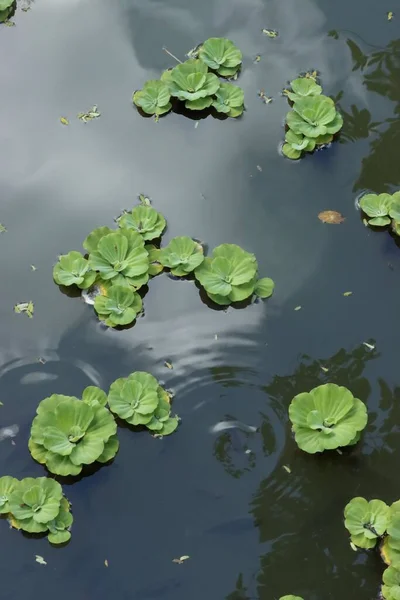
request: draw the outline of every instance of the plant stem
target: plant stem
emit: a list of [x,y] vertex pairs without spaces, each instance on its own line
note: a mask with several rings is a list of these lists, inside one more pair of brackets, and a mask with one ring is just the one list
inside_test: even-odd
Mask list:
[[179,63],[182,64],[182,61],[180,60],[174,55],[164,46],[162,49],[170,56]]

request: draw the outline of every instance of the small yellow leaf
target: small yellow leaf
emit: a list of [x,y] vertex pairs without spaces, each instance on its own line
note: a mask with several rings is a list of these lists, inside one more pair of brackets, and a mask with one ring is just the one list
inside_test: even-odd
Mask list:
[[348,292],[345,292],[344,291],[343,296],[347,297],[352,295],[354,293],[351,291],[346,291]]
[[323,366],[319,367],[325,372],[328,372],[329,370],[329,369]]
[[285,465],[283,465],[283,467],[288,474],[291,474],[291,470],[289,466]]
[[36,555],[35,558],[36,562],[42,565],[47,565],[47,563],[42,556],[38,555]]
[[171,363],[167,361],[165,361],[164,364],[168,369],[172,370],[173,368],[173,367],[172,363]]
[[105,559],[104,563],[107,568],[109,565],[108,561],[109,560]]
[[60,122],[64,125],[69,125],[69,121],[68,119],[64,117],[60,117]]
[[393,19],[394,15],[395,14],[391,11],[390,10],[387,14],[387,18],[389,22],[390,21]]
[[357,548],[355,544],[351,541],[350,542],[350,546],[353,551],[357,552],[358,549]]

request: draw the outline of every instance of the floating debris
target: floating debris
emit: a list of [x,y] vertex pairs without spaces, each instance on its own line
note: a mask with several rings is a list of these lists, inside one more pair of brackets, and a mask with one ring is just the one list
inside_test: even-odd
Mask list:
[[350,542],[350,546],[353,551],[357,552],[358,550],[356,545],[352,542]]
[[31,270],[33,271],[37,271],[37,267],[36,266],[32,264],[33,265],[30,265]]
[[108,561],[109,560],[105,559],[104,564],[107,568],[109,565]]
[[80,113],[76,116],[85,123],[100,117],[102,115],[101,114],[98,110],[98,109],[97,105],[94,105],[88,112],[84,113]]
[[14,307],[14,312],[18,314],[25,313],[30,318],[34,317],[33,316],[34,310],[34,302],[31,301],[27,302],[17,303]]
[[257,165],[257,167],[258,171],[262,172],[262,167],[259,165]]
[[16,26],[16,23],[12,21],[8,20],[7,20],[3,22],[4,25],[8,27],[12,27]]
[[46,364],[46,360],[44,358],[40,357],[39,356],[38,361],[39,363],[43,365]]
[[266,95],[264,89],[262,89],[258,91],[258,95],[265,104],[268,104],[272,102],[273,98]]
[[294,311],[298,311],[302,309],[302,307],[303,306],[299,305],[295,307],[294,310]]
[[285,469],[285,471],[289,474],[291,474],[291,470],[289,466],[287,465],[283,465],[283,469]]
[[195,129],[197,129],[199,124],[199,120],[198,122],[197,120],[194,126]]
[[275,30],[263,28],[262,31],[262,33],[268,37],[273,39],[277,37],[278,37],[279,33],[277,30]]
[[60,121],[63,125],[68,126],[69,124],[69,120],[65,117],[60,117]]
[[318,216],[319,220],[323,222],[324,223],[335,224],[339,224],[345,221],[345,217],[339,213],[340,212],[330,210],[326,210],[319,213]]
[[178,564],[182,564],[191,557],[187,555],[184,555],[179,558],[175,558],[171,561],[174,563]]
[[343,295],[344,297],[348,297],[352,295],[354,293],[351,291],[346,291],[348,292],[344,292]]
[[391,11],[390,10],[387,14],[387,18],[389,22],[390,21],[393,19],[394,15],[395,14]]
[[254,59],[253,62],[254,63],[259,63],[261,60],[261,55],[259,54],[257,54]]
[[217,340],[218,340],[218,336],[219,335],[215,334],[214,339]]
[[165,365],[168,369],[172,370],[173,368],[173,367],[172,363],[171,363],[167,361],[164,362],[164,367]]
[[1,223],[0,224],[0,233],[7,232],[7,228]]
[[329,372],[329,369],[321,365],[320,367],[322,371],[323,370],[325,373]]
[[16,424],[7,427],[1,428],[0,429],[0,442],[5,440],[8,439],[16,437],[19,431],[19,426]]
[[139,196],[138,197],[141,204],[147,206],[151,206],[151,199],[147,196],[143,194],[139,194]]
[[42,556],[38,555],[36,555],[35,558],[36,562],[42,565],[47,565],[47,563]]
[[375,345],[370,344],[367,342],[363,342],[363,346],[364,344],[368,349],[372,351],[373,350],[375,349]]
[[315,82],[318,77],[318,71],[314,70],[313,71],[309,71],[304,74],[304,77],[309,79],[313,79]]

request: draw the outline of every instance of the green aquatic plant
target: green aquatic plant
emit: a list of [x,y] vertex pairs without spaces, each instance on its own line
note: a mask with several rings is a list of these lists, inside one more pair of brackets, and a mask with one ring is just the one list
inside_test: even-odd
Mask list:
[[223,113],[230,117],[239,117],[244,111],[244,91],[239,87],[229,83],[222,83],[216,93],[212,105],[218,112]]
[[97,249],[89,253],[89,264],[93,271],[97,271],[100,278],[106,281],[111,280],[113,285],[123,285],[132,287],[135,291],[147,283],[149,276],[149,259],[147,251],[145,250],[143,237],[133,229],[121,229],[105,235],[97,242]]
[[385,563],[394,567],[400,570],[400,501],[396,501],[390,506],[388,523],[386,532],[387,534],[381,545],[381,555]]
[[160,116],[170,111],[172,107],[170,100],[170,93],[167,85],[162,80],[148,80],[144,85],[142,90],[135,91],[132,98],[134,104],[142,109],[146,114]]
[[298,596],[292,595],[286,595],[282,597],[278,600],[302,600],[304,599]]
[[[31,533],[47,533],[49,542],[59,544],[67,542],[71,536],[70,530],[73,520],[68,500],[63,495],[61,485],[53,479],[43,477],[35,478],[28,477],[20,481],[14,480],[12,485],[13,489],[8,493],[9,497],[7,510],[9,521],[12,527]],[[4,481],[13,478],[3,476],[0,480],[0,488],[4,488]],[[10,482],[6,482],[7,487]]]
[[191,238],[186,236],[179,236],[172,239],[166,247],[160,249],[159,258],[160,264],[170,269],[172,274],[176,276],[185,276],[192,272],[203,262],[204,258],[203,249],[202,245],[195,241]]
[[15,1],[16,0],[0,0],[0,23],[7,21],[12,15],[14,11]]
[[343,125],[343,118],[336,109],[334,101],[329,97],[322,95],[302,97],[296,100],[293,106],[293,110],[287,114],[286,120],[287,124],[292,131],[297,134],[301,134],[309,138],[318,138],[325,135],[333,135],[337,133]]
[[93,389],[90,394],[84,394],[86,402],[74,397],[55,394],[41,401],[37,409],[37,415],[32,422],[31,433],[28,446],[33,458],[41,464],[45,464],[49,471],[57,475],[65,476],[70,475],[77,475],[82,471],[83,465],[91,464],[97,461],[102,463],[107,462],[114,457],[118,449],[118,441],[116,437],[116,424],[112,415],[101,403],[105,400],[101,393],[97,395],[100,400],[97,404],[93,402]]
[[383,573],[383,584],[381,590],[382,598],[385,600],[400,600],[400,569],[393,566],[389,566]]
[[379,499],[368,501],[362,497],[354,497],[346,506],[344,510],[345,526],[351,536],[351,542],[356,546],[366,549],[371,549],[375,546],[379,538],[384,535],[388,527],[390,510],[388,505]]
[[107,326],[111,327],[127,325],[133,322],[141,311],[143,307],[141,296],[128,287],[123,285],[112,285],[105,295],[97,295],[94,302],[94,308],[99,317]]
[[290,86],[291,90],[285,90],[285,95],[293,102],[294,102],[304,97],[321,95],[322,91],[322,87],[316,83],[314,79],[307,77],[300,77],[290,82]]
[[96,278],[96,273],[90,269],[88,260],[84,258],[80,252],[74,251],[70,251],[68,254],[60,256],[58,263],[54,266],[53,273],[54,281],[59,285],[68,286],[75,285],[81,289],[88,289],[94,282]]
[[233,77],[240,69],[242,61],[242,54],[232,41],[226,38],[208,38],[200,47],[198,51],[199,58],[211,69],[215,71],[222,77]]
[[389,216],[393,200],[392,195],[385,193],[380,194],[366,194],[361,198],[359,203],[362,210],[368,217],[368,225],[379,227],[382,227],[390,224],[391,220]]
[[134,372],[126,378],[120,378],[111,384],[108,397],[108,401],[111,411],[118,415],[122,419],[134,426],[144,426],[160,435],[168,435],[174,431],[178,426],[179,420],[177,416],[171,417],[170,397],[166,391],[160,386],[156,378],[150,374],[145,372]]
[[214,249],[211,258],[206,258],[195,270],[195,277],[203,287],[211,300],[220,305],[228,305],[233,302],[242,301],[250,297],[258,290],[260,297],[269,297],[273,291],[273,282],[268,277],[258,281],[257,273],[258,267],[255,255],[247,252],[235,244],[222,244]]
[[131,212],[124,213],[118,220],[118,223],[121,228],[130,229],[134,230],[142,236],[143,240],[147,241],[159,238],[162,234],[166,226],[166,221],[163,215],[150,206],[140,205],[134,208]]
[[208,72],[208,67],[203,61],[196,59],[188,59],[188,60],[163,73],[161,78],[168,87],[170,94],[180,100],[185,101],[185,108],[192,110],[202,110],[211,106],[213,100],[213,96],[217,91],[220,86],[220,81],[216,75]]
[[19,480],[9,476],[4,476],[0,478],[0,514],[6,514],[10,512],[9,500],[12,493],[19,485]]
[[151,244],[145,244],[145,248],[148,253],[149,257],[149,276],[153,277],[157,275],[162,272],[164,268],[160,261],[160,254],[161,250],[155,246]]
[[93,230],[85,239],[83,243],[83,246],[87,251],[89,253],[97,251],[98,245],[101,239],[107,235],[115,232],[116,231],[106,226],[102,226]]
[[301,449],[312,454],[354,444],[358,441],[360,432],[365,428],[368,419],[366,405],[356,397],[347,388],[329,383],[317,387],[308,392],[300,393],[293,398],[289,407],[289,415],[296,442]]

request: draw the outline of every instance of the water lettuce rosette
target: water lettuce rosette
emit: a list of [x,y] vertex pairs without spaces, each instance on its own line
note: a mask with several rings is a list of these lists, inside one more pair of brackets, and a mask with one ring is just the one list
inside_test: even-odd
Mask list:
[[390,510],[388,505],[384,502],[378,499],[374,499],[369,501],[362,497],[354,497],[346,506],[344,510],[345,526],[351,536],[351,540],[353,544],[361,548],[368,549],[374,548],[379,538],[385,534],[389,521]]
[[156,211],[153,207],[149,206],[140,205],[133,208],[131,212],[124,213],[118,220],[119,226],[126,229],[131,229],[140,234],[145,241],[153,240],[161,236],[166,226],[166,221],[162,214]]
[[37,409],[37,415],[33,421],[28,446],[33,458],[47,467],[50,472],[60,476],[77,475],[82,471],[83,466],[97,462],[106,462],[115,456],[118,449],[118,441],[116,437],[117,426],[112,415],[103,405],[103,392],[99,390],[99,404],[94,403],[93,398],[90,404],[75,397],[55,394],[41,401]]
[[175,97],[180,100],[185,101],[185,108],[192,110],[202,110],[211,106],[213,100],[213,96],[217,91],[220,86],[220,81],[216,75],[208,72],[208,68],[206,64],[200,60],[196,59],[190,59],[169,70],[164,72],[161,78],[168,86],[171,96]]
[[53,273],[54,281],[59,285],[68,286],[75,285],[81,289],[88,289],[94,282],[96,278],[96,272],[91,270],[88,260],[84,258],[80,252],[74,251],[70,251],[68,254],[60,256],[58,263],[54,266]]
[[232,41],[226,38],[210,38],[201,45],[198,53],[199,59],[205,63],[209,68],[215,71],[222,77],[232,77],[239,71],[242,61],[242,54]]
[[294,397],[289,407],[289,415],[296,442],[301,449],[311,454],[350,445],[357,441],[360,433],[366,426],[368,418],[365,404],[356,397],[347,388],[329,383],[317,387],[308,392],[301,393]]
[[145,114],[160,116],[170,111],[172,107],[170,100],[170,93],[167,85],[162,80],[149,80],[145,82],[142,90],[135,91],[132,98],[134,104],[142,109]]
[[195,241],[191,238],[186,236],[179,236],[172,239],[166,247],[160,249],[159,258],[160,264],[170,269],[172,274],[179,277],[188,275],[202,263],[204,259],[203,249],[202,245]]
[[134,322],[137,316],[142,310],[143,306],[141,297],[131,289],[123,285],[113,285],[106,291],[106,295],[101,294],[96,296],[94,302],[94,308],[98,316],[107,326],[112,327],[123,326],[128,325]]

